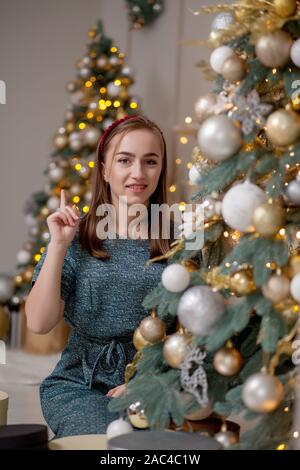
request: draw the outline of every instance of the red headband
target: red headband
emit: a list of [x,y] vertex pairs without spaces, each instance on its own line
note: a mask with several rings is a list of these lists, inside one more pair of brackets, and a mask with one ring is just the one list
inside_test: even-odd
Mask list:
[[115,121],[106,129],[101,138],[99,144],[99,148],[100,152],[103,152],[104,144],[107,137],[110,132],[121,123],[130,119],[135,118],[139,115],[127,115],[125,117]]

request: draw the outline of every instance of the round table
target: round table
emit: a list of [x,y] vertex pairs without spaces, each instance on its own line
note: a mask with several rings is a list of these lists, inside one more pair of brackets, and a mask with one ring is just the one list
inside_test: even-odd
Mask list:
[[107,450],[107,438],[105,434],[92,434],[88,435],[80,435],[70,436],[54,439],[48,442],[48,448],[51,450]]

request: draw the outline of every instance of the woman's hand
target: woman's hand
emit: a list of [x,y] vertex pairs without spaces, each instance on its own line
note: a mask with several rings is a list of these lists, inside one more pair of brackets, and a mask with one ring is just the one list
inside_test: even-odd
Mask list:
[[114,398],[117,397],[124,395],[126,391],[126,384],[122,384],[122,385],[116,387],[112,389],[110,389],[106,395],[107,396]]
[[62,188],[60,198],[60,206],[59,210],[53,213],[47,217],[47,223],[51,237],[51,243],[57,243],[62,244],[68,247],[72,241],[74,237],[80,220],[79,215],[80,213],[78,209],[75,204],[71,207],[67,205],[65,192]]

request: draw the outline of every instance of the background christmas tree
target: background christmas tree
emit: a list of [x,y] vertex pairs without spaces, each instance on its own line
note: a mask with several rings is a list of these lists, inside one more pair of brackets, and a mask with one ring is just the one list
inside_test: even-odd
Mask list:
[[51,160],[44,172],[45,176],[48,180],[43,190],[34,193],[25,204],[25,221],[28,226],[29,238],[17,255],[17,265],[15,278],[11,280],[10,276],[0,275],[0,338],[6,338],[9,328],[9,316],[7,310],[17,311],[30,289],[32,274],[36,264],[40,259],[50,236],[46,220],[49,214],[59,207],[61,189],[65,189],[69,203],[74,202],[83,214],[89,210],[89,204],[91,197],[89,182],[94,166],[95,151],[98,142],[106,128],[114,121],[127,115],[139,113],[139,101],[129,94],[129,88],[134,82],[130,68],[125,62],[125,54],[119,51],[113,40],[105,35],[102,22],[100,22],[88,32],[87,49],[83,57],[76,63],[77,73],[75,80],[68,82],[66,88],[70,95],[70,104],[64,118],[62,125],[58,128],[53,140],[54,144],[54,149],[51,155]]
[[[262,449],[291,449],[299,437],[299,431],[293,427],[296,370],[292,358],[294,350],[293,343],[299,331],[300,275],[299,239],[300,235],[300,171],[300,6],[296,0],[243,0],[216,7],[203,7],[200,11],[217,13],[208,43],[213,47],[209,66],[203,66],[205,73],[215,78],[214,91],[198,99],[195,110],[199,121],[198,144],[193,153],[193,164],[190,179],[199,186],[192,199],[201,205],[193,215],[185,214],[182,237],[167,255],[169,264],[163,273],[161,283],[144,299],[144,308],[153,309],[152,315],[144,319],[134,335],[134,342],[138,351],[134,361],[127,369],[127,394],[123,397],[114,399],[110,404],[111,410],[128,411],[129,420],[136,427],[166,428],[173,424],[180,426],[185,422],[207,418],[213,411],[222,417],[241,414],[249,421],[249,429],[237,443],[237,436],[223,426],[215,436],[225,448]],[[202,256],[200,270],[192,260],[198,252],[186,248],[194,232],[204,230],[205,245],[201,251]],[[166,337],[164,320],[169,315],[177,316],[179,327],[176,333]]]

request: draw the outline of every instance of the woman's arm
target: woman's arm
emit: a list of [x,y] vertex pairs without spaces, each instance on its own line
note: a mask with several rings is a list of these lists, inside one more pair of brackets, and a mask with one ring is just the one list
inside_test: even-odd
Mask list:
[[36,333],[45,334],[55,327],[61,318],[63,313],[64,305],[61,295],[61,284],[64,259],[70,244],[74,238],[79,221],[79,214],[76,206],[68,207],[65,192],[61,189],[60,209],[46,218],[51,236],[46,255],[37,279],[28,296],[25,305],[25,311],[28,329]]

